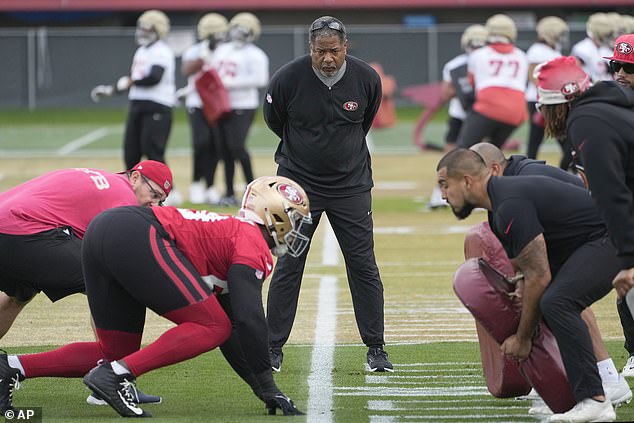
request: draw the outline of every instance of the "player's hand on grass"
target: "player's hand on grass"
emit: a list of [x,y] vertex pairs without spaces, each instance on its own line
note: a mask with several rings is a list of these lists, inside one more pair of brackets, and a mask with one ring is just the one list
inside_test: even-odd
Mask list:
[[282,411],[284,416],[303,415],[305,414],[297,409],[291,399],[281,392],[278,391],[274,393],[264,393],[265,402],[267,410],[269,415],[275,415],[278,408]]

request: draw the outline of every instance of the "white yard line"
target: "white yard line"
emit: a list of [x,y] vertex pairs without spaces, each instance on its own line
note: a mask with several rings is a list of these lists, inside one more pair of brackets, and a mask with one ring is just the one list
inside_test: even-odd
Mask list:
[[[308,379],[309,392],[307,412],[307,423],[329,423],[333,421],[333,393],[332,370],[334,366],[334,356],[336,336],[337,288],[338,279],[333,276],[324,276],[320,279],[316,323],[314,334],[314,345],[311,358],[311,369]],[[321,222],[325,227],[324,241],[322,251],[322,264],[329,266],[339,265],[339,249],[331,226],[324,215]]]
[[79,149],[84,146],[92,143],[108,135],[111,131],[106,127],[101,127],[78,138],[69,142],[57,150],[56,154],[59,156],[67,155]]

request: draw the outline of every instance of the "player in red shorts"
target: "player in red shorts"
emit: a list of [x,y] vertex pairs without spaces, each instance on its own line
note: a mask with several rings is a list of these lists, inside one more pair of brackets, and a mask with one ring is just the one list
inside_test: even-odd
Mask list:
[[[268,351],[268,332],[262,305],[261,286],[273,267],[272,254],[299,256],[310,241],[299,232],[302,226],[311,222],[308,199],[302,188],[290,179],[279,177],[262,177],[247,185],[239,217],[171,207],[155,208],[123,207],[109,210],[96,217],[87,230],[82,253],[88,300],[99,340],[95,342],[72,343],[56,350],[35,354],[15,356],[0,355],[0,412],[11,408],[13,390],[21,379],[46,376],[67,377],[84,377],[84,383],[98,394],[122,416],[137,417],[149,415],[128,395],[136,377],[155,369],[189,359],[219,346],[233,368],[265,403],[272,415],[278,407],[286,414],[302,414],[274,383]],[[154,342],[140,350],[146,307],[176,324]],[[110,361],[97,364],[104,357]]]

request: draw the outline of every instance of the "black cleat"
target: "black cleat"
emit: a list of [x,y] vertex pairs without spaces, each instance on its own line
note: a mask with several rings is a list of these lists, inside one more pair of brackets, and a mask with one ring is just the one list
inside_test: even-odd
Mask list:
[[[144,393],[137,388],[134,384],[131,384],[129,388],[130,389],[135,403],[140,404],[158,404],[162,403],[162,397]],[[86,399],[87,404],[100,406],[103,405],[107,405],[107,402],[100,397],[97,393],[93,392]]]
[[283,358],[283,353],[281,349],[277,348],[270,348],[269,350],[271,365],[272,370],[276,372],[280,372],[281,370]]
[[282,393],[278,393],[272,398],[266,402],[266,408],[269,415],[276,415],[276,410],[279,408],[284,416],[306,415],[302,411],[298,410],[291,399]]
[[133,394],[135,377],[129,373],[119,375],[115,374],[109,362],[107,362],[99,365],[91,370],[83,379],[84,383],[95,393],[115,410],[121,417],[150,417],[151,415],[139,407],[138,407]]
[[382,347],[370,347],[367,354],[367,361],[369,368],[369,372],[392,372],[394,371],[392,363],[389,360],[387,352],[384,351]]
[[13,389],[20,389],[20,381],[24,380],[24,378],[18,369],[13,368],[9,366],[6,352],[2,351],[0,354],[0,413],[4,414],[8,410],[13,410],[13,406],[12,402],[13,398]]

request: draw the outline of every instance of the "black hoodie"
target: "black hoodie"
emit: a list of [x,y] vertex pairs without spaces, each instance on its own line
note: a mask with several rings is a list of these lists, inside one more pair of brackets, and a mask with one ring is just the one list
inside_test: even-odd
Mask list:
[[607,225],[611,237],[616,247],[624,269],[634,268],[634,90],[621,87],[612,81],[598,83],[583,93],[581,97],[573,102],[567,121],[567,135],[573,146],[580,156],[583,163],[591,192]]

